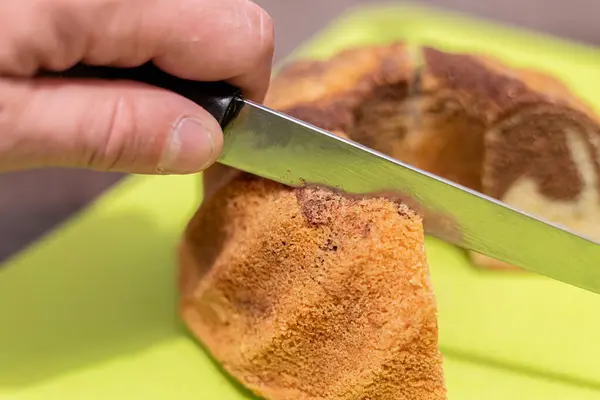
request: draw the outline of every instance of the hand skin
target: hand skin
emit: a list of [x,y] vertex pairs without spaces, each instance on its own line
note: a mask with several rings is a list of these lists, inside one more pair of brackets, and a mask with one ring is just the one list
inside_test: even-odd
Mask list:
[[34,77],[39,69],[63,70],[79,62],[94,65],[133,67],[151,60],[164,71],[183,78],[202,81],[225,80],[241,88],[244,96],[258,102],[264,99],[270,77],[274,42],[273,26],[269,15],[254,3],[248,0],[0,0],[0,171],[56,166],[147,174],[181,174],[203,171],[216,160],[222,148],[222,132],[217,122],[204,110],[191,101],[168,91],[133,82],[80,81]]

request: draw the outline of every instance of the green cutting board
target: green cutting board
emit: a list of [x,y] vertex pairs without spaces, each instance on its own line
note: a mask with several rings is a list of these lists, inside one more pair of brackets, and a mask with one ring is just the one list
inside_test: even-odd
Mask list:
[[[185,331],[177,319],[176,306],[174,250],[184,225],[199,203],[199,177],[137,177],[128,178],[78,215],[0,268],[0,399],[22,400],[137,399],[220,399],[231,400],[253,398],[225,374]],[[428,237],[427,250],[440,312],[440,341],[450,399],[581,399],[600,399],[600,344],[600,296],[538,276],[519,273],[482,271],[472,267],[462,251]],[[325,57],[347,46],[404,39],[456,50],[479,51],[497,55],[511,63],[538,67],[557,74],[595,107],[600,106],[600,53],[592,48],[420,8],[401,6],[351,10],[295,53],[296,57]]]

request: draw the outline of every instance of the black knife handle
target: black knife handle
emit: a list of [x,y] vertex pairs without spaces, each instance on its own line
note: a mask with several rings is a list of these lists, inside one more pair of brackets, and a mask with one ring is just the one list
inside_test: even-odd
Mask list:
[[58,72],[43,71],[37,76],[61,78],[75,78],[138,81],[174,92],[191,100],[205,109],[216,119],[223,128],[234,119],[243,104],[240,90],[223,81],[215,82],[201,82],[179,78],[162,71],[152,63],[149,62],[140,66],[131,68],[119,68],[78,64],[66,70]]

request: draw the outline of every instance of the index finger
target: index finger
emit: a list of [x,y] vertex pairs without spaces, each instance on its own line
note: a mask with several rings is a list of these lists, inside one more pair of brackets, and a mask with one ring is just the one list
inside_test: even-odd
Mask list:
[[34,74],[39,68],[61,70],[81,61],[93,65],[107,65],[125,67],[137,66],[151,60],[159,67],[169,73],[183,78],[205,81],[226,80],[241,88],[245,96],[256,101],[262,101],[269,83],[274,42],[272,21],[268,14],[250,0],[101,0],[7,0],[0,3],[0,35],[3,39],[3,47],[0,51],[0,73],[20,75]]

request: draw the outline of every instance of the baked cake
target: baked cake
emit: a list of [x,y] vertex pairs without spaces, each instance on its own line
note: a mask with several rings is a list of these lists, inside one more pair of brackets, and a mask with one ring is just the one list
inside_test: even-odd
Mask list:
[[404,205],[384,199],[350,199],[322,189],[293,189],[244,174],[237,177],[204,203],[201,210],[190,223],[180,252],[182,271],[180,282],[182,316],[188,326],[226,370],[254,392],[268,399],[398,399],[445,400],[441,356],[438,349],[436,307],[427,268],[421,219]]
[[[254,392],[268,399],[353,399],[436,400],[445,398],[441,356],[438,350],[436,308],[424,252],[422,218],[403,204],[384,198],[355,198],[317,188],[290,188],[218,165],[205,172],[205,201],[189,223],[180,248],[181,314],[187,326],[229,373]],[[600,237],[598,186],[598,127],[594,113],[557,81],[540,72],[508,67],[488,57],[449,53],[430,48],[410,50],[402,43],[347,50],[326,61],[297,61],[283,68],[273,81],[265,104],[426,170],[592,237]],[[487,267],[511,267],[474,254],[476,261]]]

